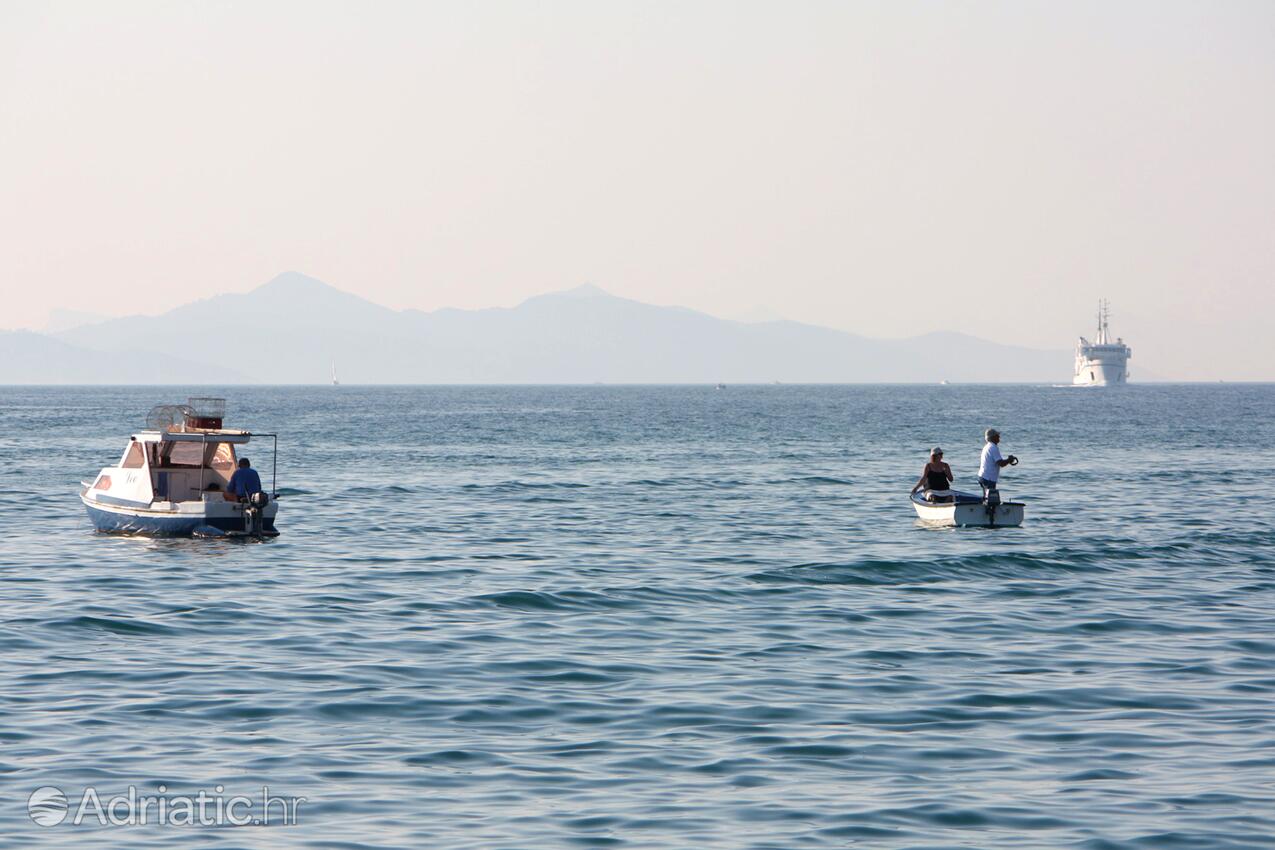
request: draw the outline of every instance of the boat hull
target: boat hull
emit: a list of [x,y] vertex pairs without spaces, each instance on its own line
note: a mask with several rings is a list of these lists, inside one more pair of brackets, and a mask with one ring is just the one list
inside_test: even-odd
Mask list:
[[[176,507],[164,508],[153,505],[130,505],[108,504],[82,494],[81,499],[95,528],[98,532],[164,537],[186,537],[202,534],[235,536],[247,533],[242,504],[229,502],[178,503]],[[263,510],[262,536],[278,536],[274,521],[277,514],[277,505],[272,502]]]
[[951,527],[1018,527],[1023,523],[1025,516],[1025,504],[1018,502],[1004,502],[994,506],[987,505],[977,495],[957,492],[955,502],[941,503],[928,502],[918,495],[914,495],[911,500],[919,519],[928,525]]
[[1078,365],[1073,380],[1073,384],[1079,386],[1103,386],[1122,385],[1127,382],[1127,368],[1123,358],[1113,358],[1101,361],[1095,360],[1085,361]]

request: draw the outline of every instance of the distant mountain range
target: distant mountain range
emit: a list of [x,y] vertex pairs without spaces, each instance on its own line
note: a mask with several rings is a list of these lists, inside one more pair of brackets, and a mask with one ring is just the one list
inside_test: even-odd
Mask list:
[[876,339],[792,321],[735,322],[683,308],[656,306],[613,296],[591,285],[535,297],[513,308],[396,312],[298,273],[289,271],[248,293],[216,295],[155,316],[136,316],[92,322],[49,333],[0,332],[0,383],[327,383],[333,361],[343,383],[558,383],[975,382],[1054,382],[1070,380],[1071,352],[1005,346],[957,333],[935,333],[908,339]]
[[118,349],[107,354],[70,344],[48,335],[26,331],[0,332],[0,385],[9,384],[225,384],[250,382],[248,376],[228,365],[215,365],[183,357],[159,355],[152,351]]

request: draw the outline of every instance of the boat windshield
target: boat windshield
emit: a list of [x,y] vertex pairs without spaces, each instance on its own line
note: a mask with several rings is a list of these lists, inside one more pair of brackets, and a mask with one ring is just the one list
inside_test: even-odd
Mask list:
[[191,467],[198,468],[204,466],[204,444],[197,442],[166,442],[161,450],[161,455],[164,467]]
[[124,468],[141,468],[144,464],[145,457],[143,448],[141,443],[134,441],[130,445],[123,462],[121,465]]
[[233,444],[229,443],[216,443],[208,465],[213,469],[223,473],[228,478],[230,473],[234,470],[236,462]]

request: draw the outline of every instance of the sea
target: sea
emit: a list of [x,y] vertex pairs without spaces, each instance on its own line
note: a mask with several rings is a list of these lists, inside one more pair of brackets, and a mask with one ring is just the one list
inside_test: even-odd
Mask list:
[[[0,846],[28,848],[627,848],[1078,848],[1100,850],[1275,848],[1275,385],[1039,386],[10,387],[0,388]],[[277,466],[267,439],[246,452],[278,497],[280,538],[262,542],[124,537],[94,533],[77,495],[79,482],[116,461],[152,405],[208,394],[227,397],[227,424],[279,434]],[[943,446],[960,488],[974,491],[983,430],[992,425],[1021,463],[1003,473],[1002,494],[1027,504],[1021,529],[936,529],[920,525],[907,498],[932,446]]]

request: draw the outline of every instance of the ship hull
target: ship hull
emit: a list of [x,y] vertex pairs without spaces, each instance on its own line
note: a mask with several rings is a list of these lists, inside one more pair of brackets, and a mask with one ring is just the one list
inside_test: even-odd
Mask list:
[[[107,500],[81,492],[81,499],[95,529],[100,532],[161,537],[187,537],[199,534],[216,534],[239,535],[247,532],[242,504],[237,503],[180,503],[172,509],[137,503],[120,504],[126,500]],[[262,512],[261,533],[265,536],[278,536],[274,521],[277,514],[277,505],[271,501]]]
[[1085,361],[1078,365],[1073,383],[1077,385],[1090,386],[1106,386],[1127,383],[1127,371],[1126,364],[1122,361],[1091,361]]

